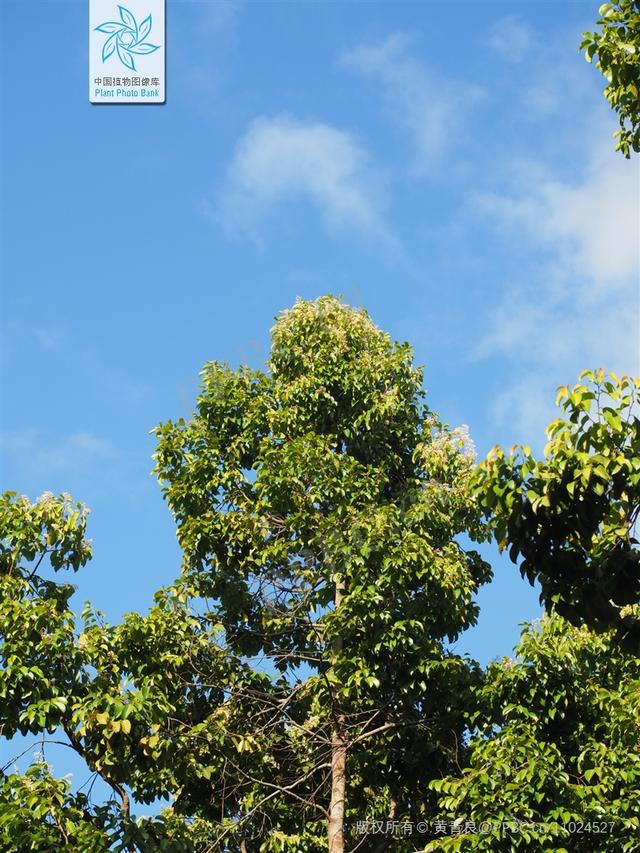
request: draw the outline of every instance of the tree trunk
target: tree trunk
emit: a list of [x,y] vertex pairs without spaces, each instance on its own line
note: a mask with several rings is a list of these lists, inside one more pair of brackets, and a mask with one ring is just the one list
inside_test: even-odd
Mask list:
[[[346,776],[347,766],[347,750],[345,732],[345,717],[340,708],[334,705],[333,711],[334,717],[331,742],[331,796],[328,820],[328,853],[344,853],[344,836],[343,829],[345,809]],[[338,608],[344,594],[345,586],[343,581],[337,581],[335,593],[335,607]],[[342,650],[342,638],[337,638],[333,644],[334,656]]]
[[328,823],[328,847],[329,853],[344,853],[344,842],[343,829],[345,805],[346,771],[346,746],[343,733],[341,730],[344,718],[339,714],[332,733],[332,759],[331,763],[332,775],[331,798]]

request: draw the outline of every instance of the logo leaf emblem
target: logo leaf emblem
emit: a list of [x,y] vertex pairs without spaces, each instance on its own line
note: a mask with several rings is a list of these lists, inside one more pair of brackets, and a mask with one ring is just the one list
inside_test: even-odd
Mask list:
[[130,52],[123,48],[118,44],[117,47],[118,56],[123,64],[130,69],[135,71],[135,63],[133,58]]
[[109,33],[114,33],[119,31],[123,29],[123,24],[116,22],[106,22],[95,28],[98,32]]
[[139,26],[132,12],[122,5],[118,5],[121,22],[107,21],[94,28],[96,31],[110,35],[103,44],[102,53],[102,61],[104,62],[115,53],[123,65],[132,71],[136,71],[134,55],[148,55],[159,49],[160,45],[155,45],[145,41],[152,28],[152,17],[150,13]]
[[156,51],[160,47],[157,45],[153,45],[149,43],[138,44],[136,47],[131,47],[129,52],[142,55],[149,54]]
[[152,25],[152,17],[150,14],[140,25],[138,31],[138,36],[140,41],[142,42],[150,32]]
[[116,36],[115,34],[106,40],[103,46],[102,53],[102,62],[106,61],[114,52],[116,47]]
[[138,29],[137,24],[134,15],[128,10],[122,6],[118,7],[121,19],[126,26],[135,32],[137,37]]

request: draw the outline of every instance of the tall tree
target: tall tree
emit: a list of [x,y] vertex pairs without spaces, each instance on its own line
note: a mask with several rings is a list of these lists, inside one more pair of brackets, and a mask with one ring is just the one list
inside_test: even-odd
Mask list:
[[[467,717],[465,698],[480,676],[476,667],[443,646],[476,620],[475,592],[491,575],[486,563],[459,543],[459,534],[477,528],[476,509],[470,491],[472,464],[464,434],[443,427],[423,401],[422,372],[413,365],[410,346],[396,344],[376,327],[364,311],[351,309],[330,296],[311,302],[301,301],[280,315],[274,328],[271,356],[266,373],[212,363],[203,370],[203,387],[193,419],[158,426],[157,472],[176,521],[184,554],[183,579],[206,603],[208,617],[223,627],[225,649],[273,676],[265,693],[253,692],[254,708],[245,707],[244,720],[253,713],[252,736],[241,741],[242,753],[214,772],[210,814],[225,815],[246,845],[257,843],[266,821],[284,849],[344,850],[344,822],[383,812],[392,819],[417,817],[431,801],[424,781],[444,771],[459,749]],[[244,806],[227,804],[223,792],[245,774]],[[227,738],[234,737],[232,715],[223,723]],[[321,825],[326,824],[326,843],[320,840]],[[254,821],[262,813],[262,830]]]
[[[90,558],[83,508],[64,496],[44,495],[34,503],[9,492],[0,498],[0,723],[2,737],[35,736],[43,753],[53,739],[77,753],[112,792],[101,804],[53,775],[42,755],[26,772],[0,772],[0,846],[3,850],[182,851],[335,853],[345,848],[408,853],[428,842],[454,849],[526,849],[538,842],[548,849],[631,850],[638,823],[637,729],[638,659],[610,648],[610,634],[629,644],[637,618],[637,544],[632,534],[638,511],[638,381],[596,373],[559,396],[565,415],[552,424],[544,460],[536,461],[528,449],[493,453],[476,474],[464,430],[448,430],[428,409],[409,347],[393,343],[366,315],[328,297],[298,304],[277,319],[269,368],[263,372],[207,364],[194,418],[158,426],[157,470],[176,518],[184,556],[182,576],[171,588],[160,590],[147,614],[130,613],[114,627],[88,606],[79,621],[70,606],[73,589],[62,574],[79,570]],[[477,618],[472,596],[491,571],[475,552],[463,549],[458,534],[487,535],[487,525],[532,579],[540,579],[546,604],[602,630],[598,636],[554,618],[524,636],[517,662],[492,666],[486,684],[477,666],[447,650],[446,643]],[[612,838],[567,838],[566,828],[553,827],[541,837],[525,827],[515,846],[504,834],[474,833],[473,820],[509,816],[524,820],[585,819],[622,822],[622,848]],[[392,825],[466,815],[471,826],[449,839],[360,836],[357,821],[386,819]],[[155,818],[135,819],[130,806],[159,798],[171,798],[171,805]],[[479,730],[469,746],[464,733],[475,720]]]
[[597,57],[596,65],[608,82],[604,92],[609,103],[618,115],[620,129],[614,134],[617,138],[616,150],[621,152],[628,159],[631,151],[640,153],[640,0],[614,0],[599,7],[599,31],[584,33],[581,47],[588,62]]

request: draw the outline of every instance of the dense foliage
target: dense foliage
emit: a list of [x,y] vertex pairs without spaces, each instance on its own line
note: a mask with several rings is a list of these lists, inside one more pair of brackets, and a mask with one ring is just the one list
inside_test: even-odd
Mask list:
[[587,370],[573,388],[561,387],[557,398],[563,414],[549,425],[543,459],[535,459],[529,447],[514,447],[509,455],[497,446],[479,468],[478,495],[493,534],[530,582],[539,581],[542,600],[548,610],[554,609],[577,626],[585,623],[598,630],[616,628],[615,640],[638,653],[640,649],[640,623],[635,606],[640,604],[640,553],[636,536],[640,505],[640,380]]
[[[86,510],[65,496],[44,495],[34,503],[12,493],[0,497],[0,724],[3,738],[25,735],[41,756],[25,774],[14,772],[5,775],[14,761],[3,768],[0,791],[0,849],[8,851],[56,851],[64,847],[80,850],[135,849],[193,850],[191,826],[169,814],[141,825],[130,818],[130,797],[144,803],[180,790],[179,778],[187,776],[193,761],[191,744],[179,736],[186,730],[190,736],[202,713],[201,702],[207,702],[207,709],[224,698],[224,691],[193,692],[194,672],[202,674],[209,684],[231,684],[239,671],[215,643],[216,631],[189,609],[187,593],[180,587],[160,591],[148,615],[129,614],[118,627],[107,626],[100,615],[87,606],[80,626],[68,603],[75,587],[60,580],[60,572],[78,570],[91,556],[90,544],[85,537]],[[94,807],[85,793],[71,791],[67,781],[53,778],[43,757],[48,743],[60,743],[77,753],[114,793],[107,805]]]
[[[0,773],[0,849],[20,851],[219,851],[313,853],[317,851],[516,850],[632,851],[640,824],[640,676],[637,652],[639,588],[636,525],[640,468],[639,381],[596,372],[558,393],[563,415],[551,424],[544,457],[537,460],[528,448],[495,451],[476,468],[465,431],[443,426],[425,403],[421,377],[408,346],[394,343],[361,311],[327,297],[298,304],[278,317],[266,371],[208,364],[193,418],[157,427],[156,470],[175,518],[184,558],[179,580],[158,592],[148,614],[129,613],[114,627],[87,604],[79,619],[70,604],[74,587],[67,579],[91,559],[86,510],[66,496],[43,495],[34,502],[10,492],[0,497],[0,723],[2,737],[36,756],[23,773],[12,759]],[[525,631],[516,658],[491,665],[486,673],[447,645],[477,618],[474,594],[490,577],[489,565],[461,542],[495,536],[530,580],[540,582],[543,601],[552,615]],[[90,792],[54,776],[45,756],[54,741],[75,752],[112,795],[94,803]],[[134,818],[132,806],[166,802],[157,817]],[[355,830],[367,822],[392,827],[376,837]]]
[[571,626],[557,615],[527,627],[516,650],[516,660],[505,659],[489,667],[486,683],[478,693],[477,731],[471,742],[469,765],[462,774],[431,783],[440,793],[439,818],[454,823],[457,831],[426,846],[429,851],[543,850],[548,851],[637,851],[640,826],[640,659],[612,649],[611,637]]
[[596,65],[608,82],[604,93],[609,103],[618,115],[620,129],[614,134],[617,138],[616,150],[621,151],[627,159],[632,151],[640,153],[640,0],[614,0],[600,6],[598,24],[601,30],[585,33],[580,48],[584,50],[587,61],[592,62],[593,56],[597,57]]
[[[44,763],[5,778],[0,817],[7,849],[19,849],[14,827],[24,826],[38,849],[54,849],[57,844],[127,849],[181,849],[314,850],[343,848],[343,823],[371,814],[417,819],[434,801],[425,782],[453,769],[469,719],[471,688],[481,680],[478,665],[449,652],[444,645],[477,618],[472,596],[491,573],[487,564],[457,541],[458,534],[479,527],[471,487],[473,464],[464,432],[447,430],[424,404],[421,372],[413,366],[409,346],[394,344],[367,316],[328,297],[284,311],[274,329],[272,357],[267,373],[207,365],[194,419],[158,427],[157,469],[176,519],[185,558],[180,583],[159,593],[149,615],[130,614],[114,628],[88,607],[79,627],[68,603],[74,587],[60,582],[57,573],[80,568],[90,558],[83,508],[46,494],[34,504],[10,493],[2,501],[2,734],[45,735],[66,743],[114,790],[114,801],[98,809],[50,775]],[[173,798],[172,808],[154,821],[131,820],[131,797],[143,803],[164,796]],[[35,796],[42,812],[37,821],[25,820]]]
[[[246,841],[264,838],[265,826],[289,836],[292,849],[300,849],[299,827],[307,826],[305,841],[322,837],[328,815],[329,850],[342,850],[344,821],[372,813],[416,818],[429,802],[425,781],[446,770],[458,750],[467,717],[469,687],[478,681],[478,667],[446,651],[443,644],[476,620],[475,590],[490,577],[489,568],[474,551],[465,551],[455,537],[478,526],[470,486],[472,463],[462,435],[444,428],[423,402],[422,372],[413,366],[410,347],[392,343],[363,312],[350,309],[328,296],[313,302],[300,302],[277,318],[268,373],[207,364],[195,415],[190,421],[160,425],[157,465],[185,554],[184,577],[209,602],[208,614],[223,626],[225,648],[255,662],[256,670],[275,672],[264,695],[255,694],[251,770],[235,804],[213,796],[206,815],[225,815]],[[230,789],[230,764],[216,769],[216,792]],[[324,840],[307,849],[326,849]]]

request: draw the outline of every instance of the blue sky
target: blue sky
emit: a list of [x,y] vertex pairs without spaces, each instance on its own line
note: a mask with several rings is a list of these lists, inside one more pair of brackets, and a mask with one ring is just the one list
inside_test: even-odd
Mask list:
[[[332,292],[367,308],[379,326],[414,346],[433,408],[452,425],[467,424],[481,455],[497,442],[542,445],[557,384],[573,382],[586,366],[638,373],[638,164],[613,153],[615,121],[602,96],[603,80],[576,51],[582,31],[594,26],[599,2],[420,2],[167,0],[167,102],[165,106],[90,106],[87,97],[87,4],[84,0],[3,0],[2,7],[3,152],[2,249],[2,483],[29,496],[65,490],[88,505],[96,559],[77,578],[79,604],[88,597],[114,621],[125,611],[146,608],[155,589],[178,575],[180,557],[172,521],[150,470],[154,444],[149,432],[159,421],[191,414],[201,365],[213,359],[259,366],[266,359],[273,316],[296,300]],[[479,596],[483,610],[478,628],[457,644],[483,662],[512,650],[520,621],[538,615],[537,596],[510,565],[492,555],[497,580]]]

